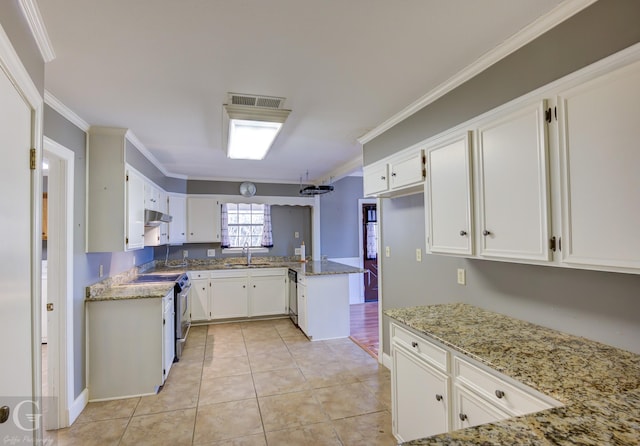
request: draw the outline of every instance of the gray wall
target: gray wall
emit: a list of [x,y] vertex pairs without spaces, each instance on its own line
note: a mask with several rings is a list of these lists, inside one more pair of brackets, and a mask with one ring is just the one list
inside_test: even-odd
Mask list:
[[30,29],[22,13],[17,0],[2,0],[0,3],[0,23],[9,38],[21,61],[35,85],[42,95],[44,94],[44,63],[36,43],[32,36]]
[[[312,245],[311,218],[311,208],[307,206],[280,206],[272,205],[271,209],[272,215],[273,239],[274,245],[267,254],[256,253],[253,257],[268,256],[293,256],[296,248],[304,241],[309,250]],[[236,257],[240,254],[222,254],[219,243],[201,243],[199,244],[187,244],[176,246],[170,246],[168,257],[171,261],[182,259],[182,250],[188,250],[190,259],[202,259],[207,257],[207,249],[216,249],[216,257]],[[167,256],[167,246],[155,247],[155,260],[164,260]],[[299,232],[299,239],[294,238],[295,232]]]
[[358,208],[358,199],[363,198],[363,188],[362,177],[346,177],[334,183],[334,191],[320,196],[321,255],[333,258],[359,257]]
[[[241,182],[216,181],[196,180],[188,180],[187,185],[187,193],[192,194],[210,194],[233,195],[239,195],[239,189]],[[300,185],[296,184],[260,183],[255,183],[256,187],[256,196],[299,196]]]
[[130,269],[135,256],[136,266],[152,260],[153,250],[149,248],[132,252],[98,253],[85,253],[86,149],[86,133],[45,104],[44,113],[44,135],[74,152],[74,233],[74,293],[73,297],[74,351],[74,397],[78,396],[86,386],[85,373],[85,326],[84,309],[85,287],[104,279],[99,277],[99,266],[103,264],[105,277],[111,276]]
[[[421,263],[415,262],[415,249],[425,247],[423,195],[382,200],[382,246],[390,246],[391,257],[381,257],[383,272],[383,304],[385,308],[458,301],[468,303],[640,353],[640,301],[637,297],[640,286],[640,275],[635,275],[578,270],[432,255],[425,255]],[[601,0],[572,18],[365,145],[364,150],[365,163],[370,163],[435,134],[599,59],[640,41],[640,2],[633,0]],[[456,285],[456,268],[466,268],[467,286]],[[385,319],[383,342],[384,352],[389,353],[388,326]]]

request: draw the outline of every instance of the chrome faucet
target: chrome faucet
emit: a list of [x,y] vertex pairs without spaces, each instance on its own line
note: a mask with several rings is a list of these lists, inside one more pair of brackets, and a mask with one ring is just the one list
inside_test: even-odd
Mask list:
[[248,266],[251,264],[251,253],[249,245],[250,244],[246,241],[244,244],[243,249],[243,255],[246,248],[247,267]]

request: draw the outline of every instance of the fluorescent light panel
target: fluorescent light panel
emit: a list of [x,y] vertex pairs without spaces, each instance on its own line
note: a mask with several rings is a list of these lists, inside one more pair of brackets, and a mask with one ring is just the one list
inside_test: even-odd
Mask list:
[[234,159],[263,160],[274,141],[282,126],[282,123],[276,122],[260,121],[240,119],[230,119],[229,128],[228,157]]

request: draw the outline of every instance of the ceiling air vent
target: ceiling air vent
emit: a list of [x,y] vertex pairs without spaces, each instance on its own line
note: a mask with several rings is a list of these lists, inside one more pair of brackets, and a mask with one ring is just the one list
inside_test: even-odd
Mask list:
[[239,105],[275,109],[282,109],[286,98],[243,94],[229,93],[228,103],[234,105]]

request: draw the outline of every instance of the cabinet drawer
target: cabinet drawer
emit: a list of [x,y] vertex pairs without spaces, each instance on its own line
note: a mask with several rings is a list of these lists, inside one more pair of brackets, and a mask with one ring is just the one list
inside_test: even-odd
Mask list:
[[497,407],[507,411],[513,415],[521,415],[536,412],[556,406],[531,394],[536,390],[531,389],[530,393],[509,383],[503,379],[476,366],[458,357],[454,357],[454,375],[457,381],[467,386],[486,398]]
[[219,270],[211,271],[211,278],[215,279],[222,278],[230,278],[247,277],[250,270],[243,268],[237,269],[223,269]]
[[191,271],[187,273],[190,279],[190,280],[205,279],[211,278],[210,277],[210,272],[208,271]]
[[402,345],[430,363],[438,367],[444,371],[447,371],[448,367],[448,352],[423,338],[408,331],[392,323],[392,341]]
[[258,268],[250,270],[251,277],[261,277],[276,276],[280,276],[285,277],[287,274],[287,269],[281,268]]

